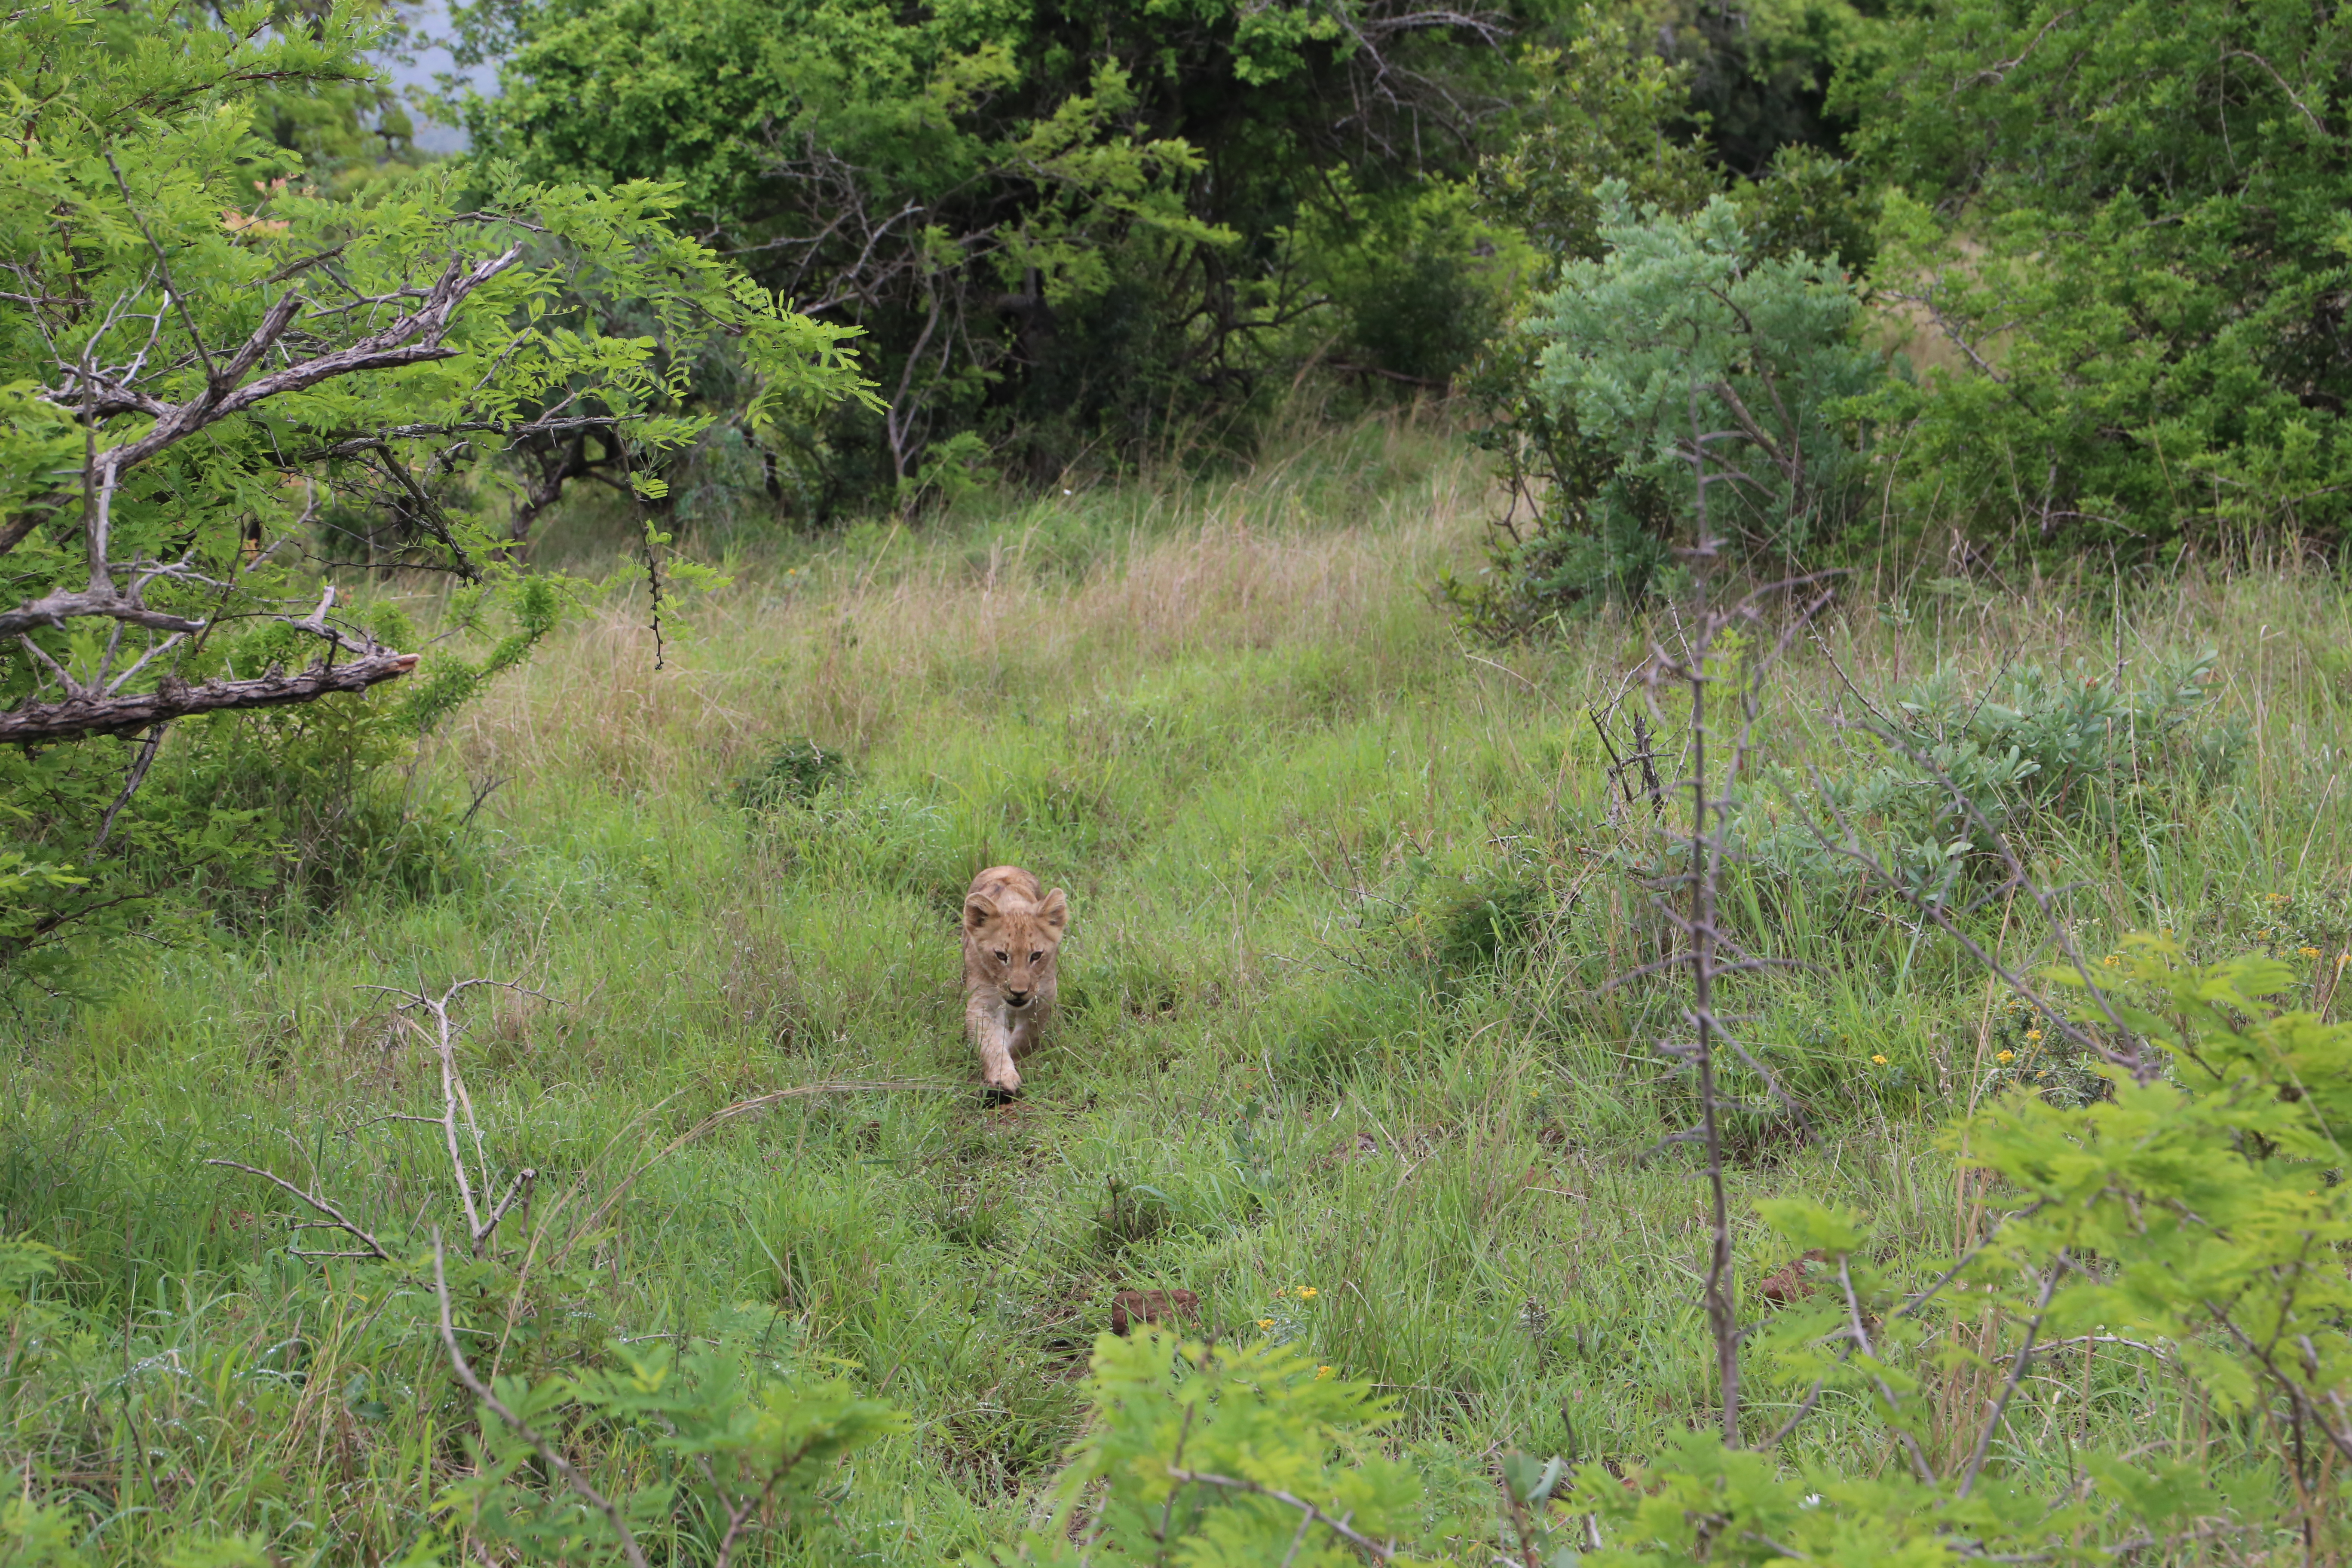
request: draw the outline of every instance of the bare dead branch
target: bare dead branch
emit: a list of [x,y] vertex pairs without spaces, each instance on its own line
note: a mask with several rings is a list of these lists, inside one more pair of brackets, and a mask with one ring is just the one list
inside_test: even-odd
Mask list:
[[2294,90],[2273,64],[2262,55],[2242,49],[2231,49],[2225,52],[2223,58],[2242,58],[2252,61],[2268,74],[2288,100],[2304,117],[2306,121],[2322,139],[2328,139],[2330,134],[2325,123]]
[[[489,1162],[468,1092],[457,1061],[457,1027],[450,1016],[450,1005],[468,989],[487,985],[542,995],[520,984],[471,977],[453,983],[437,996],[426,991],[379,986],[362,987],[389,992],[404,998],[395,1013],[396,1023],[425,1040],[436,1056],[440,1070],[443,1107],[440,1118],[401,1116],[399,1120],[429,1122],[441,1128],[466,1218],[473,1257],[480,1258],[487,1243],[517,1197],[529,1193],[539,1173],[533,1167],[520,1170],[485,1217],[476,1193],[476,1178],[487,1179]],[[419,1008],[431,1016],[434,1027],[428,1029],[407,1013]],[[470,1142],[474,1158],[469,1168],[465,1150]]]
[[1767,1451],[1774,1449],[1798,1427],[1815,1407],[1826,1384],[1826,1373],[1815,1379],[1796,1410],[1764,1442],[1762,1448]]
[[106,690],[110,696],[131,681],[152,662],[184,640],[186,634],[175,632],[147,650],[128,668],[107,684]]
[[2339,1429],[2336,1424],[2326,1420],[2301,1385],[2276,1364],[2273,1346],[2255,1342],[2220,1305],[2208,1301],[2205,1310],[2247,1354],[2254,1358],[2300,1413],[2307,1413],[2342,1458],[2352,1460],[2352,1431]]
[[[482,286],[520,260],[522,247],[516,246],[467,268],[454,256],[418,307],[353,343],[292,362],[278,371],[239,385],[227,383],[216,373],[205,391],[185,403],[144,410],[154,415],[154,423],[137,438],[98,453],[98,464],[110,479],[123,474],[202,428],[275,397],[304,390],[337,377],[448,358],[459,352],[442,343],[457,308]],[[290,292],[280,300],[227,363],[241,375],[254,368],[299,312],[302,298]],[[81,406],[68,396],[53,395],[52,401]]]
[[[1848,1254],[1838,1255],[1838,1277],[1848,1311],[1847,1337],[1868,1363],[1878,1361],[1864,1321],[1861,1308],[1851,1277]],[[1895,1430],[1906,1451],[1916,1479],[1932,1484],[1937,1477],[1912,1434],[1897,1426]],[[1891,1425],[1901,1403],[1895,1390],[1873,1365],[1868,1373],[1886,1405]]]
[[208,382],[217,384],[220,376],[188,310],[184,299],[173,282],[165,252],[140,213],[110,146],[101,145],[100,152],[125,202],[126,210],[155,256],[165,295],[181,318],[194,351],[205,368]]
[[2069,1264],[2065,1254],[2062,1249],[2044,1276],[2035,1310],[2000,1394],[1981,1430],[1957,1491],[1959,1498],[1969,1497],[1985,1463],[1996,1431],[2000,1426],[2009,1403],[2024,1376],[2035,1349],[2035,1340],[2058,1281]]
[[172,719],[205,712],[254,709],[305,702],[337,692],[356,692],[413,671],[420,656],[377,648],[336,666],[320,665],[292,676],[278,671],[247,680],[215,680],[194,687],[166,677],[152,692],[104,696],[77,691],[59,703],[26,705],[0,714],[0,743],[48,742],[88,735],[131,733]]
[[2052,15],[2016,57],[1998,62],[1969,78],[1963,86],[1998,85],[2003,81],[2008,74],[2025,60],[2033,52],[2054,27],[2076,15],[2080,7],[2070,7]]
[[215,1158],[205,1161],[206,1165],[226,1167],[258,1176],[278,1186],[327,1217],[326,1225],[350,1234],[368,1249],[362,1256],[383,1261],[393,1261],[391,1256],[372,1235],[352,1222],[332,1203],[317,1196],[267,1171],[234,1161]]
[[168,725],[160,722],[148,731],[126,773],[125,782],[105,814],[99,833],[95,836],[89,852],[93,860],[103,851],[118,816],[131,799],[147,775]]
[[28,637],[19,634],[17,640],[31,658],[48,670],[50,676],[68,695],[81,692],[84,689],[58,661]]
[[44,497],[24,503],[25,509],[15,516],[0,521],[0,555],[5,555],[28,537],[49,511],[61,503],[63,497]]
[[492,1235],[518,1197],[526,1195],[539,1173],[535,1167],[526,1167],[517,1173],[504,1195],[499,1199],[483,1223],[483,1240]]
[[150,609],[131,598],[117,593],[100,594],[59,589],[13,610],[0,610],[0,637],[12,636],[44,626],[62,627],[68,617],[100,616],[164,631],[193,632],[203,630],[204,622]]
[[1999,1235],[2000,1226],[2011,1220],[2027,1218],[2039,1212],[2044,1205],[2042,1201],[2038,1200],[2023,1210],[2005,1215],[1964,1252],[1953,1266],[1910,1302],[1894,1314],[1897,1319],[1912,1316],[1926,1307]]

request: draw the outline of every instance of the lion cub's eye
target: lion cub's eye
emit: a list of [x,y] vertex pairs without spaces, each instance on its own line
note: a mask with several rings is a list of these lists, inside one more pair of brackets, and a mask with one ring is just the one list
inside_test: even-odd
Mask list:
[[1041,962],[1044,955],[1042,951],[1032,952],[1031,959],[1032,963]]
[[997,961],[1001,963],[1009,962],[1009,956],[1005,952],[998,951],[993,954]]

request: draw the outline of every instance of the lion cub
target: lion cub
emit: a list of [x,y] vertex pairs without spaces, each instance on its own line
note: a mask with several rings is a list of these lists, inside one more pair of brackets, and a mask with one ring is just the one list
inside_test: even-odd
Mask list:
[[1062,889],[1042,893],[1036,878],[1020,867],[1000,866],[981,871],[970,885],[963,906],[962,931],[967,1028],[981,1056],[984,1081],[992,1089],[1009,1095],[1021,1085],[1014,1059],[1033,1048],[1052,1014],[1056,995],[1055,957],[1067,926],[1067,901]]

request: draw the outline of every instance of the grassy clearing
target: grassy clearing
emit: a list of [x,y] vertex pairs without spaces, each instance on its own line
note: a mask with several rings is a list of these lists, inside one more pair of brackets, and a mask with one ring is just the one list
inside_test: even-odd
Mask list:
[[[916,1420],[784,1554],[910,1563],[982,1549],[1028,1515],[1076,1419],[1076,1379],[1120,1288],[1184,1286],[1221,1334],[1279,1334],[1393,1392],[1452,1500],[1476,1516],[1498,1446],[1635,1458],[1707,1412],[1710,1355],[1696,1303],[1704,1193],[1681,1153],[1652,1152],[1689,1102],[1651,1044],[1676,1016],[1667,983],[1612,983],[1657,954],[1645,900],[1609,858],[1642,820],[1610,809],[1601,747],[1588,719],[1664,628],[1596,620],[1549,650],[1463,647],[1426,595],[1436,569],[1469,557],[1489,503],[1480,471],[1444,433],[1397,421],[1320,434],[1244,478],[971,504],[917,532],[867,525],[827,547],[752,560],[672,633],[658,670],[640,606],[601,609],[467,713],[423,763],[419,790],[479,789],[470,883],[433,900],[359,899],[324,918],[138,954],[110,994],[15,1017],[0,1152],[4,1225],[70,1252],[49,1331],[11,1345],[1,1460],[32,1488],[79,1495],[112,1562],[194,1521],[260,1532],[292,1563],[373,1562],[423,1535],[469,1416],[431,1337],[431,1298],[375,1266],[286,1258],[292,1200],[202,1160],[246,1160],[337,1198],[364,1225],[419,1237],[454,1202],[432,1130],[382,1118],[437,1106],[430,1057],[390,1029],[377,983],[523,982],[467,1002],[467,1070],[497,1163],[541,1170],[541,1233],[576,1178],[584,1205],[712,1110],[767,1089],[845,1080],[895,1086],[814,1095],[727,1125],[652,1165],[505,1336],[505,1369],[559,1366],[614,1337],[738,1335],[787,1363],[845,1366]],[[2234,767],[2199,776],[2177,747],[2144,760],[2156,812],[2047,825],[2034,841],[2089,952],[2136,928],[2173,927],[2200,953],[2317,947],[2316,987],[2347,940],[2352,602],[2321,578],[2260,573],[2173,579],[2126,594],[1885,578],[1791,654],[1761,737],[1775,762],[1852,770],[1846,679],[1874,699],[1941,665],[1978,689],[2029,662],[2087,681],[2216,648],[2215,697],[2197,727],[2243,731]],[[1737,889],[1754,942],[1810,965],[1739,983],[1748,1034],[1816,1112],[1813,1141],[1761,1108],[1740,1125],[1738,1184],[1750,1195],[1796,1190],[1865,1208],[1923,1271],[1975,1221],[1929,1130],[1989,1091],[2066,1079],[1949,943],[1801,877],[1749,877]],[[952,911],[973,868],[1012,858],[1071,893],[1060,1032],[1013,1108],[982,1110],[961,1026]],[[2081,1443],[2169,1441],[2227,1473],[2252,1444],[2147,1363],[2063,1352],[2011,1407],[2004,1459],[2054,1488]],[[737,787],[803,739],[845,767],[748,810]],[[1939,1393],[1947,1452],[1973,1433],[1972,1390],[1957,1375]],[[2021,911],[1988,910],[1984,939],[2016,958],[2040,936]],[[1785,1261],[1748,1226],[1742,1293]],[[1835,1447],[1865,1427],[1834,1411],[1799,1440]],[[1757,1373],[1759,1431],[1796,1394]]]

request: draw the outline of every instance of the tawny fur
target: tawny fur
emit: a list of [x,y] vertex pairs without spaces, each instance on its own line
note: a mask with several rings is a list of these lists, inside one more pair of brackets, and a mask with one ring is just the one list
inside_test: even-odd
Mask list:
[[1016,1092],[1022,1082],[1015,1060],[1033,1049],[1052,1016],[1057,993],[1056,956],[1067,927],[1067,902],[1062,889],[1042,893],[1036,878],[1018,867],[1000,866],[981,871],[970,885],[963,907],[962,931],[967,1030],[980,1054],[984,1083],[1002,1093]]

